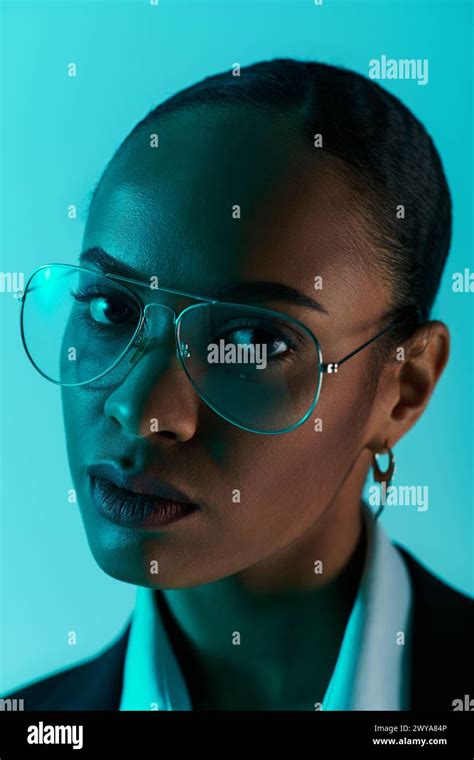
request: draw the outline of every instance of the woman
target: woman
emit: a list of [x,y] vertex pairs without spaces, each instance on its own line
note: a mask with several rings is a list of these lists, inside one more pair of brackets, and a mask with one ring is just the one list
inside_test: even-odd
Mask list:
[[451,201],[440,158],[426,130],[401,102],[365,77],[337,67],[284,59],[265,62],[213,76],[171,97],[137,124],[107,165],[91,201],[79,267],[49,265],[33,274],[23,299],[23,341],[33,363],[46,378],[61,384],[69,460],[90,547],[99,566],[112,577],[138,586],[135,613],[118,639],[96,657],[15,692],[27,709],[262,710],[453,709],[453,701],[467,692],[467,632],[460,630],[469,600],[424,570],[410,554],[392,544],[360,495],[370,470],[383,491],[394,477],[394,447],[422,415],[449,357],[448,327],[429,318],[450,244]]

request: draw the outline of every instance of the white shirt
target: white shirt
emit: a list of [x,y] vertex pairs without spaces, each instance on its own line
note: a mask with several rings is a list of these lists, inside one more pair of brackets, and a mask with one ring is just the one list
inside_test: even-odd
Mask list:
[[[345,630],[335,667],[322,703],[321,710],[409,710],[412,590],[408,571],[400,554],[392,544],[379,521],[375,521],[372,513],[366,505],[363,512],[367,528],[367,551],[358,591]],[[192,710],[189,693],[181,670],[162,622],[155,598],[155,591],[145,587],[137,587],[137,595],[126,654],[120,710]]]

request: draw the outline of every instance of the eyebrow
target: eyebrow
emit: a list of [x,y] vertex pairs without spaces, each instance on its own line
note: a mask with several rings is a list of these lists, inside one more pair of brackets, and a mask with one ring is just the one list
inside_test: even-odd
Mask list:
[[241,282],[229,285],[219,291],[216,297],[219,300],[229,300],[234,299],[239,300],[252,301],[269,300],[289,303],[311,308],[323,314],[328,314],[327,309],[318,301],[309,297],[302,292],[292,287],[279,282],[255,281]]
[[[327,309],[317,300],[292,287],[279,282],[267,281],[251,281],[245,282],[241,281],[224,286],[215,294],[205,298],[215,298],[216,300],[233,301],[257,302],[267,300],[290,303],[310,308],[324,314],[328,314]],[[94,246],[81,253],[79,257],[80,264],[93,264],[104,273],[114,274],[147,283],[143,273],[116,259],[99,246]]]
[[142,273],[108,254],[105,250],[98,246],[94,246],[81,253],[79,257],[80,264],[90,264],[94,265],[101,270],[104,274],[109,273],[131,278],[132,279],[140,280],[147,284]]

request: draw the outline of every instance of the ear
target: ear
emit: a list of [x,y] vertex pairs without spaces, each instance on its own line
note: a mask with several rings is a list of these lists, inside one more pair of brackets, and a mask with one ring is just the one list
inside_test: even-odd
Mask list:
[[391,445],[395,444],[415,423],[424,411],[448,360],[450,347],[450,337],[448,329],[444,323],[437,321],[432,321],[421,326],[410,340],[409,346],[405,348],[406,354],[392,380],[396,385],[396,392],[392,398],[396,399],[388,411],[389,415],[386,432]]

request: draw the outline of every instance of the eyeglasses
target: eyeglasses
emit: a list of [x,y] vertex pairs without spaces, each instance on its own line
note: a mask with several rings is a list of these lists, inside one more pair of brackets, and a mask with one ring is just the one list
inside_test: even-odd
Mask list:
[[[151,372],[164,372],[174,351],[182,368],[201,399],[222,418],[241,429],[260,434],[279,434],[292,431],[310,417],[318,401],[324,374],[336,373],[340,366],[401,322],[396,318],[376,335],[336,362],[324,363],[318,339],[303,323],[285,314],[265,308],[210,299],[132,279],[79,266],[56,263],[42,266],[33,272],[21,297],[21,332],[24,348],[32,364],[45,379],[62,386],[73,387],[94,383],[105,377],[111,385],[119,384],[140,360],[147,361]],[[175,296],[196,302],[177,311],[169,303]],[[151,300],[138,297],[132,286],[140,286]]]

